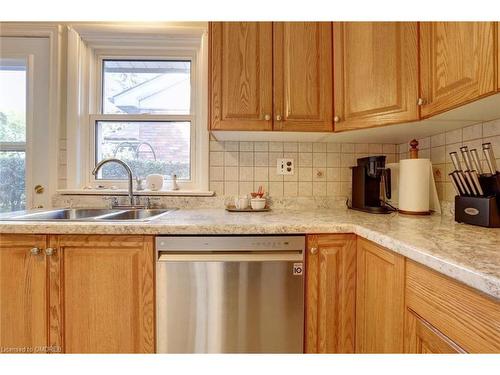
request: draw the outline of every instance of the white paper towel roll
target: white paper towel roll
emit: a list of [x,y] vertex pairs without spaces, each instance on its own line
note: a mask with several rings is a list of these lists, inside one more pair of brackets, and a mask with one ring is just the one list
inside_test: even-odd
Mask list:
[[425,214],[429,213],[429,206],[430,166],[430,159],[405,159],[400,161],[399,172],[399,192],[398,196],[399,204],[399,210],[405,212],[419,214]]

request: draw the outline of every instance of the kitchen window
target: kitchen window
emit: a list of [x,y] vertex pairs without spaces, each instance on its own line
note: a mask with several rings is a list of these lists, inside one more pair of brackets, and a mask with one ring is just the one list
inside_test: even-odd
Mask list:
[[136,28],[132,25],[76,25],[68,31],[68,97],[67,188],[74,191],[86,186],[95,186],[126,188],[126,171],[116,163],[105,164],[94,177],[91,172],[96,164],[105,158],[118,158],[130,165],[134,178],[145,179],[148,174],[162,174],[165,180],[164,189],[168,190],[172,176],[176,175],[181,190],[206,194],[208,189],[208,131],[206,126],[207,116],[207,32],[206,27],[193,27],[189,25],[155,26],[148,28]]
[[[193,117],[191,113],[191,60],[110,59],[102,58],[100,62],[101,73],[100,98],[101,115],[92,116],[92,123],[94,135],[94,165],[106,158],[117,158],[126,162],[131,168],[135,177],[143,179],[149,174],[161,174],[166,179],[171,179],[173,175],[177,176],[179,182],[191,180],[192,129]],[[96,178],[103,180],[126,180],[126,171],[118,164],[110,163],[103,166]]]

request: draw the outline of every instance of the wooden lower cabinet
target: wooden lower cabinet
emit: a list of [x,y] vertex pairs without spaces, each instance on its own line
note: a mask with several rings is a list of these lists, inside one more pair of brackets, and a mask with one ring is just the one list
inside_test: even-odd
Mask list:
[[306,332],[305,349],[306,353],[353,353],[355,348],[354,344],[355,334],[355,299],[356,277],[356,236],[352,234],[333,234],[331,235],[310,235],[307,239],[306,273],[307,277],[306,296]]
[[155,301],[154,294],[154,259],[152,238],[140,236],[84,236],[62,235],[51,239],[51,246],[58,249],[64,270],[61,280],[63,287],[61,294],[63,317],[63,345],[65,353],[153,353],[155,349],[154,318]]
[[[64,235],[0,234],[0,353],[62,352],[69,353],[155,353],[154,237],[135,235]],[[500,353],[500,303],[473,289],[391,251],[353,234],[307,235],[305,352],[313,353]]]
[[48,281],[47,266],[47,260],[44,252],[47,244],[47,237],[43,235],[32,235],[28,234],[10,235],[0,234],[0,353],[19,353],[46,352],[48,344],[48,296],[46,285]]
[[[148,236],[64,235],[53,236],[21,235],[2,235],[0,242],[0,318],[1,322],[0,347],[4,352],[12,348],[46,348],[38,350],[71,353],[155,353],[155,334],[154,257],[153,238]],[[40,254],[32,254],[30,250],[35,247],[40,249]]]
[[[447,350],[451,351],[475,353],[500,353],[500,303],[476,291],[469,287],[415,262],[406,260],[406,303],[405,352],[412,353],[421,351],[438,352]],[[415,322],[416,319],[424,322],[433,335],[422,333],[424,330],[418,327]]]
[[407,309],[405,315],[405,353],[426,354],[441,354],[464,353],[466,352],[449,338],[432,325],[410,309]]
[[358,237],[357,246],[357,288],[356,311],[356,353],[403,353],[404,292],[405,258],[367,240]]

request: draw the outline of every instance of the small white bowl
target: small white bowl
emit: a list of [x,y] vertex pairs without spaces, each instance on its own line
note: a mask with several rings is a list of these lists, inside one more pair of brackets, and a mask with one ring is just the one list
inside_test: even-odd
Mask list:
[[256,210],[260,210],[265,208],[266,204],[266,199],[264,198],[255,198],[251,199],[251,205],[252,209]]

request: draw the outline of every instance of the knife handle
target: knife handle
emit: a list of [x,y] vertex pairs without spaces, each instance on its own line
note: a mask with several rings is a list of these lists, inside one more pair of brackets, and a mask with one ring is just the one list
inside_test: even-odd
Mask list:
[[457,152],[450,152],[449,154],[453,164],[456,171],[460,171],[462,170],[460,162],[458,156]]
[[473,180],[471,171],[468,170],[464,172],[465,177],[466,175],[467,182],[471,191],[472,195],[477,196],[479,195],[478,191],[475,184]]
[[461,146],[460,149],[464,162],[465,165],[467,170],[469,170],[469,171],[473,169],[472,167],[472,163],[470,154],[468,148],[468,146]]
[[491,174],[496,174],[497,169],[495,157],[493,152],[491,143],[487,142],[489,143],[486,143],[482,144],[484,154]]
[[449,173],[449,176],[453,186],[458,196],[462,196],[463,194],[459,187],[458,186],[458,182],[457,182],[454,174],[453,173]]
[[475,149],[471,149],[470,152],[471,155],[474,163],[475,169],[480,176],[481,174],[482,176],[483,172],[477,150]]
[[473,171],[469,171],[470,176],[472,179],[474,184],[477,191],[480,196],[484,196],[484,192],[482,188],[479,180],[478,175],[476,171],[472,170]]
[[472,181],[472,177],[470,171],[464,171],[464,174],[470,189],[471,195],[478,195],[476,188],[474,185],[474,181]]
[[459,188],[462,193],[462,195],[470,195],[470,192],[465,181],[465,179],[462,173],[456,170],[451,173],[455,176],[455,181],[456,181]]

